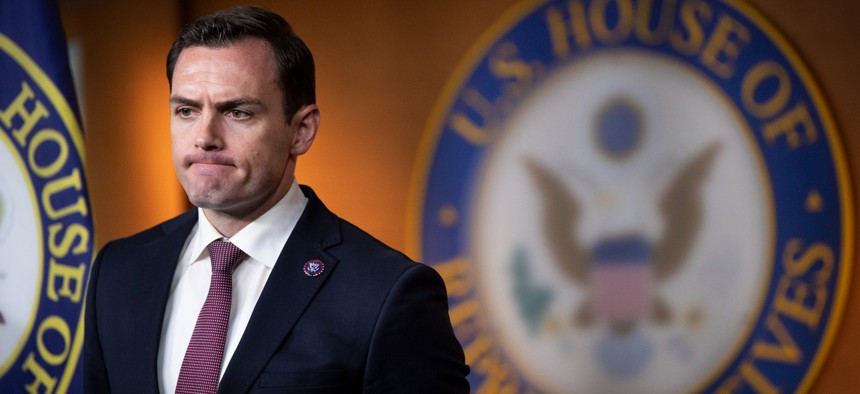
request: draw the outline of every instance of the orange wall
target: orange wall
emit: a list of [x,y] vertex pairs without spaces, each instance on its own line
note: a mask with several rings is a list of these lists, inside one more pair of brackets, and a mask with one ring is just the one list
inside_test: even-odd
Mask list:
[[68,38],[78,42],[82,52],[81,69],[83,120],[86,143],[86,170],[96,232],[96,242],[99,247],[110,239],[128,235],[168,218],[183,210],[186,203],[173,173],[169,150],[167,87],[164,68],[165,57],[179,25],[173,1],[155,0],[150,2],[89,1],[61,3],[61,11]]
[[[442,88],[457,64],[482,33],[513,4],[515,0],[437,1],[384,1],[368,2],[319,0],[311,2],[258,1],[254,3],[282,13],[311,47],[317,62],[319,103],[322,110],[322,126],[312,151],[299,161],[298,177],[302,183],[311,184],[331,209],[401,250],[407,243],[408,197],[414,162],[426,122]],[[183,211],[185,199],[173,175],[169,156],[167,90],[163,60],[180,23],[179,1],[124,2],[101,0],[60,2],[68,35],[82,42],[88,176],[98,243],[133,233]],[[755,0],[751,1],[781,29],[806,60],[831,103],[848,154],[854,185],[860,175],[860,78],[856,73],[860,68],[860,23],[860,2],[844,1],[810,2],[806,1]],[[855,374],[860,358],[860,292],[851,291],[842,327],[813,391],[817,393],[845,392],[860,387],[860,374]],[[192,17],[241,1],[184,1]],[[860,270],[853,270],[852,287],[860,286]]]

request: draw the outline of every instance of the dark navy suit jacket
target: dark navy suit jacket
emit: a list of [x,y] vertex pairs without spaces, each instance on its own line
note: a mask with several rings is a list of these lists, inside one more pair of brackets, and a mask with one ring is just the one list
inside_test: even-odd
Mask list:
[[[443,280],[432,268],[414,262],[329,211],[310,188],[301,187],[310,200],[271,273],[242,338],[220,382],[218,393],[270,392],[323,393],[456,393],[469,391],[463,352],[452,331]],[[93,265],[87,296],[84,354],[85,389],[87,393],[158,393],[157,359],[165,308],[179,255],[190,232],[197,221],[197,210],[193,210],[131,237],[110,242],[99,253]],[[315,258],[323,262],[325,269],[319,276],[311,277],[303,272],[304,263]]]

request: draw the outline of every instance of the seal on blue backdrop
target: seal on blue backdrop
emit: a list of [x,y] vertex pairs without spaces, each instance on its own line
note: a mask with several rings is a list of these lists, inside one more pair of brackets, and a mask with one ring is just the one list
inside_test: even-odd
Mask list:
[[433,113],[416,170],[413,251],[442,274],[447,283],[452,322],[472,370],[470,381],[475,391],[552,392],[803,392],[812,384],[834,337],[846,297],[854,227],[852,200],[844,153],[833,118],[818,86],[792,46],[765,17],[744,2],[688,0],[565,0],[521,3],[496,22],[479,41],[453,75]]

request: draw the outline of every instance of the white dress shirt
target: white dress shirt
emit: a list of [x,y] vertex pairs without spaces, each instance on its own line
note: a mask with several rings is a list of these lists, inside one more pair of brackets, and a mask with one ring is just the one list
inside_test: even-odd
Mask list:
[[225,347],[219,380],[223,374],[244,332],[257,301],[280,254],[308,201],[294,180],[288,193],[271,209],[228,239],[218,232],[207,219],[202,210],[198,208],[198,223],[190,233],[176,266],[169,298],[166,307],[158,358],[158,376],[160,391],[164,393],[174,393],[183,359],[191,338],[197,318],[208,293],[211,275],[211,262],[207,248],[208,244],[217,239],[223,239],[231,242],[245,252],[249,257],[238,265],[233,274],[233,292],[231,310]]

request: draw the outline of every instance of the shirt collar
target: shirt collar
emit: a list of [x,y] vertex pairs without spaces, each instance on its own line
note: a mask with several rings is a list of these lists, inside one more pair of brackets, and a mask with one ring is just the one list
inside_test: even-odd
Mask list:
[[[228,240],[252,258],[269,267],[273,267],[281,253],[285,244],[298,221],[308,201],[294,179],[292,184],[286,195],[277,203],[261,216],[243,228]],[[194,257],[192,264],[202,259],[204,251],[211,242],[218,239],[227,239],[208,221],[201,208],[198,208],[198,223],[196,227],[196,232],[189,246]]]

